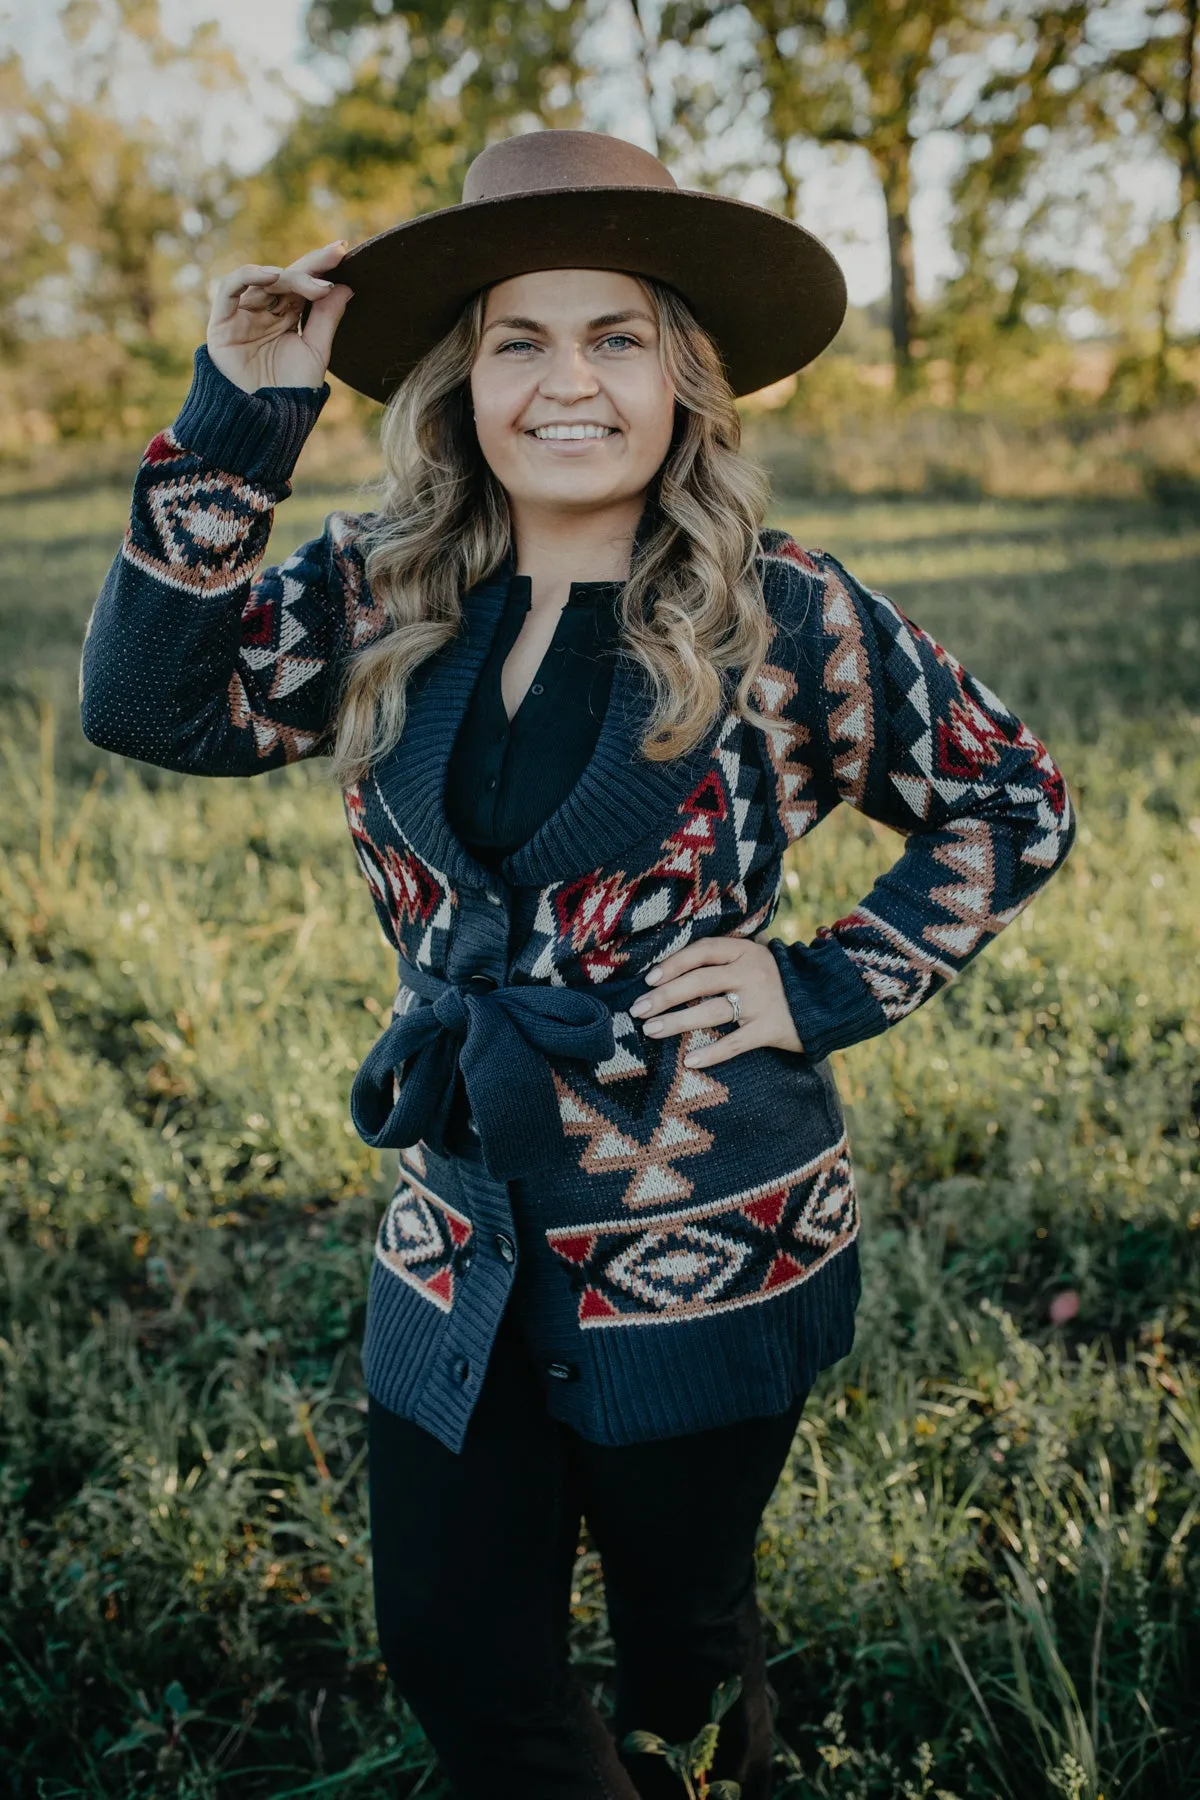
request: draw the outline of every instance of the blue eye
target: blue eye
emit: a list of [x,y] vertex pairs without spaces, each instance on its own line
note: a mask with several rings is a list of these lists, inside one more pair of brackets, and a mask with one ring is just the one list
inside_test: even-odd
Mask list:
[[534,347],[531,340],[511,340],[499,346],[502,353],[515,349],[520,350]]
[[638,340],[627,334],[616,333],[606,337],[603,342],[610,345],[616,343],[638,346]]

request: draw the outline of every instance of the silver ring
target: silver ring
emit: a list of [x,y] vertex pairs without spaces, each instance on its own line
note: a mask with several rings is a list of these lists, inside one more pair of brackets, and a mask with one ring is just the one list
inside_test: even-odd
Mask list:
[[731,1023],[736,1026],[740,1023],[741,1011],[739,994],[734,991],[727,991],[724,996],[731,1006],[732,1012]]

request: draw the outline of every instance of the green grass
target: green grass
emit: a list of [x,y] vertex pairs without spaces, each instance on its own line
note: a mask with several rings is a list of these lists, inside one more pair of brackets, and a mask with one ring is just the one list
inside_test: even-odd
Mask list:
[[[1200,1371],[1194,1303],[1200,1244],[1200,517],[1138,504],[926,504],[830,504],[787,523],[890,593],[1029,719],[1059,754],[1081,811],[1080,841],[1060,878],[948,994],[885,1037],[837,1059],[863,1188],[867,1284],[854,1356],[820,1382],[764,1528],[761,1593],[772,1627],[782,1796],[1138,1797],[1200,1794],[1194,1696],[1199,1662]],[[236,784],[184,780],[99,757],[78,735],[73,693],[82,623],[124,521],[125,492],[104,489],[1,503],[0,1075],[4,1305],[0,1334],[0,1758],[15,1796],[441,1796],[422,1737],[383,1681],[370,1616],[358,1342],[373,1229],[388,1171],[348,1127],[347,1086],[391,996],[392,966],[349,852],[336,793],[303,770]],[[781,929],[806,935],[862,894],[899,843],[841,813],[795,855]],[[610,1663],[598,1569],[585,1545],[576,1589],[576,1654],[599,1689]],[[300,493],[280,514],[281,549],[310,534],[338,496]],[[1078,1316],[1056,1327],[1048,1306],[1064,1290],[1079,1295]]]

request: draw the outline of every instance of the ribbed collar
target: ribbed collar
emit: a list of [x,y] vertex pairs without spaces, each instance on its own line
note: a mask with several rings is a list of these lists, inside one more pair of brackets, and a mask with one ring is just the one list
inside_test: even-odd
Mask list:
[[[694,751],[668,762],[652,763],[642,757],[639,746],[650,711],[649,683],[637,661],[618,646],[610,699],[593,755],[572,791],[529,841],[506,856],[498,867],[501,880],[512,885],[542,887],[623,858],[645,838],[664,838],[676,822],[676,811],[702,777],[722,721],[718,719]],[[413,679],[404,730],[395,748],[373,769],[373,777],[397,824],[421,857],[458,884],[472,889],[494,886],[496,877],[475,859],[455,835],[445,814],[444,791],[450,751],[504,611],[512,569],[511,557],[463,598],[463,627],[453,640],[420,668]]]

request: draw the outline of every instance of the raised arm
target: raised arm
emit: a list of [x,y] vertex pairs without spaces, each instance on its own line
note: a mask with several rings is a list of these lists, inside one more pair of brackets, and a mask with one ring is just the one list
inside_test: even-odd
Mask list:
[[798,679],[780,718],[795,776],[791,809],[780,813],[784,831],[793,839],[840,799],[903,834],[908,841],[896,862],[847,916],[818,930],[810,945],[770,940],[798,1035],[814,1058],[875,1035],[916,1009],[960,972],[1027,904],[1064,860],[1074,836],[1073,814],[1061,774],[1043,744],[995,695],[885,597],[863,587],[832,556],[801,553],[791,572]]
[[[365,589],[353,515],[332,514],[321,537],[304,545],[279,566],[259,571],[277,503],[290,493],[291,470],[329,392],[322,375],[346,293],[311,273],[320,252],[287,270],[243,269],[220,285],[205,347],[196,352],[193,384],[177,421],[150,443],[137,474],[128,530],[89,620],[80,673],[81,719],[86,736],[103,748],[169,768],[210,775],[251,774],[316,753],[328,742],[343,658],[385,627]],[[315,300],[303,335],[298,328],[301,305]]]
[[161,766],[206,775],[252,774],[319,751],[329,728],[340,659],[363,624],[361,574],[350,515],[332,514],[321,537],[303,545],[278,566],[259,571],[277,502],[290,492],[290,472],[329,390],[269,389],[250,396],[225,379],[203,348],[197,351],[194,383],[175,425],[152,440],[137,471],[129,527],[93,610],[83,648],[80,678],[81,721],[86,736],[100,747]]

